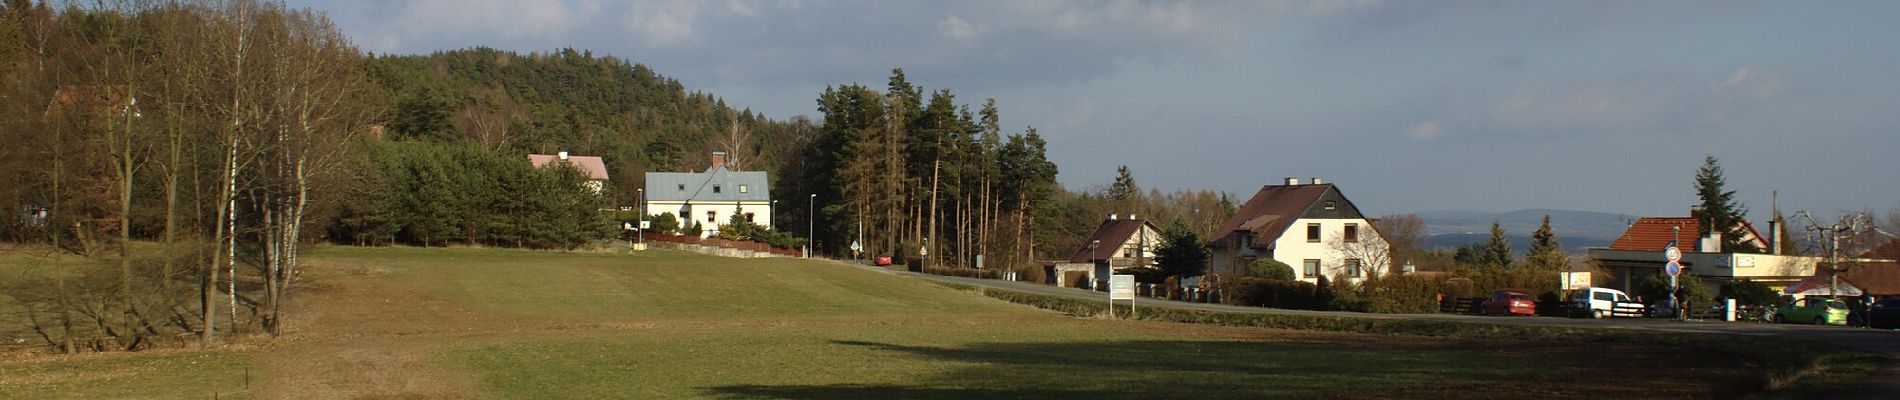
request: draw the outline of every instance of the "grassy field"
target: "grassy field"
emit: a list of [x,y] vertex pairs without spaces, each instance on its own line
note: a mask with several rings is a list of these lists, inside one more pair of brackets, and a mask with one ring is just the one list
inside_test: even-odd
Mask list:
[[[538,252],[518,250],[318,247],[309,252],[306,284],[297,296],[287,336],[242,352],[162,352],[118,356],[0,360],[0,397],[209,397],[184,390],[205,382],[171,383],[174,378],[212,379],[259,398],[1034,398],[1151,398],[1160,396],[1311,398],[1455,397],[1460,398],[1728,398],[1759,386],[1758,361],[1728,353],[1631,343],[1589,343],[1430,337],[1078,318],[924,282],[824,261],[789,259],[739,260],[659,250],[639,254]],[[246,370],[260,375],[252,389],[231,382]]]

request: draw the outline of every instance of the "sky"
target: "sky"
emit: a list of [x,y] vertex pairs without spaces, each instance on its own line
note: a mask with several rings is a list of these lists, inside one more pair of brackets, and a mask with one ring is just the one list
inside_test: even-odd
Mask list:
[[1032,126],[1046,138],[1062,184],[1075,190],[1102,187],[1126,164],[1143,188],[1217,190],[1248,197],[1262,185],[1317,176],[1339,186],[1363,212],[1376,215],[1441,210],[1505,211],[1543,207],[1659,216],[1684,215],[1696,201],[1691,180],[1706,155],[1720,158],[1730,188],[1758,220],[1767,218],[1772,192],[1785,212],[1808,208],[1820,214],[1868,207],[1880,213],[1900,206],[1900,29],[1900,2],[1618,2],[1381,1],[1377,0],[1147,2],[956,1],[952,2],[479,0],[297,0],[290,5],[322,10],[364,50],[384,54],[418,54],[480,46],[527,52],[573,47],[645,64],[693,89],[780,120],[799,115],[817,116],[815,98],[827,86],[857,82],[882,89],[893,67],[927,90],[949,89],[971,107],[995,98],[1008,133]]

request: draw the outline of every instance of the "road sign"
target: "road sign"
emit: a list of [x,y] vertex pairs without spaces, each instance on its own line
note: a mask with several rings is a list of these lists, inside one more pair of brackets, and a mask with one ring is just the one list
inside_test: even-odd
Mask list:
[[1135,280],[1133,275],[1118,274],[1112,275],[1109,284],[1109,290],[1110,300],[1133,300],[1135,297]]
[[920,246],[919,255],[922,256],[927,256],[927,246]]
[[852,252],[857,252],[862,250],[862,247],[859,241],[853,241],[849,248]]
[[1665,251],[1665,255],[1666,259],[1672,263],[1680,261],[1682,257],[1682,253],[1678,247],[1672,245],[1667,247]]
[[1681,265],[1677,262],[1672,260],[1666,264],[1665,268],[1665,272],[1673,278],[1679,275],[1681,271]]

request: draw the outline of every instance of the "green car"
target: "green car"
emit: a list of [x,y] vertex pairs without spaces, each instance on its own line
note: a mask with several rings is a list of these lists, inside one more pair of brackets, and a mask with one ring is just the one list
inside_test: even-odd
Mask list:
[[1773,319],[1778,323],[1812,323],[1816,325],[1846,325],[1849,309],[1846,303],[1835,299],[1816,297],[1809,297],[1784,306],[1776,311]]

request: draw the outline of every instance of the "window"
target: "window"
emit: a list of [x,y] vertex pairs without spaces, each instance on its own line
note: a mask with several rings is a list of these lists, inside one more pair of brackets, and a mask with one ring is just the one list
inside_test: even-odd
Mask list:
[[1615,297],[1613,293],[1607,292],[1596,292],[1592,295],[1594,300],[1605,301],[1614,301]]
[[1349,259],[1345,261],[1347,276],[1356,278],[1364,276],[1361,266],[1362,264],[1360,259]]
[[741,184],[743,185],[739,185],[739,193],[749,193],[749,185],[745,185]]
[[713,193],[721,193],[721,186],[717,185],[713,185],[712,190]]
[[1345,225],[1343,240],[1348,243],[1354,243],[1358,242],[1358,225],[1355,223],[1349,223]]
[[716,223],[716,211],[710,211],[710,210],[706,212],[707,218],[707,222],[712,223]]
[[1320,275],[1321,262],[1317,259],[1305,259],[1303,263],[1304,269],[1303,277],[1316,277]]
[[746,222],[750,223],[755,222],[754,215],[754,213],[753,213],[748,212],[743,214]]
[[1327,210],[1332,210],[1336,209],[1337,205],[1336,201],[1329,200],[1325,202],[1324,207]]
[[1307,227],[1307,242],[1321,242],[1321,224],[1317,223],[1310,223]]
[[683,184],[678,184],[677,186],[677,190],[680,191],[684,191],[685,189],[685,185]]

